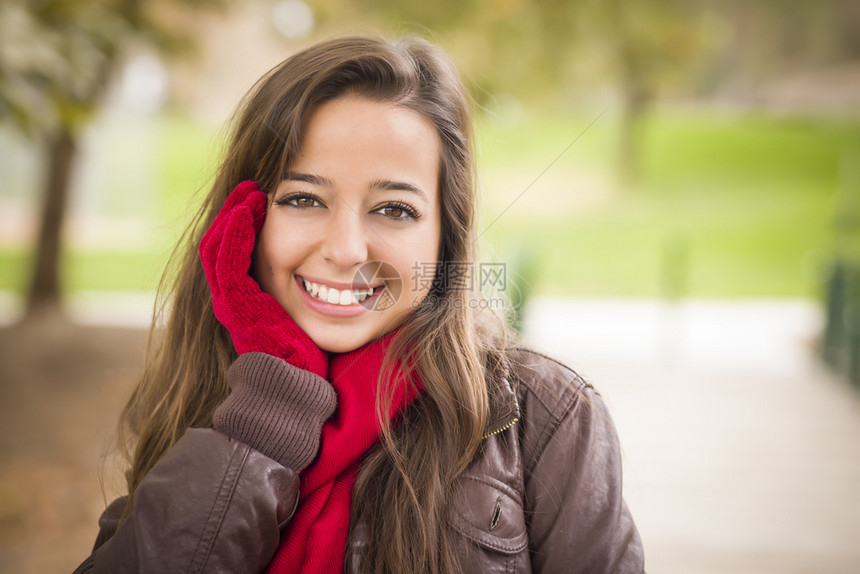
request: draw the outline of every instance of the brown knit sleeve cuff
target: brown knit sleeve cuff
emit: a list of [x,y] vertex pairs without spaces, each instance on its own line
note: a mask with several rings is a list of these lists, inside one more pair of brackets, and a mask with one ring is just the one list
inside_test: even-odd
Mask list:
[[298,473],[311,463],[318,451],[322,425],[334,412],[336,405],[336,395],[330,383],[317,375],[294,366],[279,358],[262,353],[247,353],[240,356],[228,370],[228,380],[232,393],[216,410],[213,416],[213,427],[230,437],[245,443]]

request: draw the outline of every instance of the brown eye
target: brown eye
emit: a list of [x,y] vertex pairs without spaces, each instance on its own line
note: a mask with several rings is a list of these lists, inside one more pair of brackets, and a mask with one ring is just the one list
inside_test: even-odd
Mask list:
[[314,207],[317,202],[313,198],[307,197],[298,197],[293,200],[295,206],[302,208]]
[[315,196],[311,194],[301,193],[287,195],[276,200],[277,205],[294,207],[300,209],[319,207],[323,205],[321,201]]
[[390,219],[400,221],[413,220],[417,220],[420,216],[416,210],[405,204],[398,202],[384,205],[375,210],[378,213]]

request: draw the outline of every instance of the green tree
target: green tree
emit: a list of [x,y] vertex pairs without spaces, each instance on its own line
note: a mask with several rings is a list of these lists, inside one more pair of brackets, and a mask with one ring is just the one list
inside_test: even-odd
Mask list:
[[642,130],[644,118],[662,86],[685,76],[690,76],[706,46],[702,23],[703,7],[700,3],[681,0],[638,0],[634,2],[619,0],[591,0],[588,12],[592,32],[584,39],[589,50],[605,51],[609,56],[621,97],[618,161],[617,170],[624,182],[631,183],[639,180]]
[[128,47],[147,47],[162,53],[173,53],[189,45],[188,39],[170,26],[176,13],[220,6],[222,0],[165,0],[145,2],[141,0],[5,0],[0,6],[0,121],[10,123],[33,138],[42,151],[44,163],[40,223],[32,274],[26,297],[26,318],[43,312],[59,310],[61,303],[60,260],[62,229],[68,202],[70,182],[77,158],[81,130],[95,115]]
[[639,0],[632,2],[617,0],[477,0],[422,3],[405,0],[355,0],[350,6],[361,6],[366,17],[396,31],[428,29],[453,52],[469,71],[467,78],[479,103],[496,92],[510,92],[527,97],[562,92],[567,85],[610,81],[617,86],[621,102],[618,170],[624,180],[635,180],[638,173],[639,137],[643,117],[662,85],[689,76],[707,45],[707,35],[703,34],[704,0]]

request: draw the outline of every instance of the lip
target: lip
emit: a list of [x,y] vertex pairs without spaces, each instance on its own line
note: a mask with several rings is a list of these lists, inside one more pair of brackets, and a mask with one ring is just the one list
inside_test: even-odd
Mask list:
[[[313,310],[323,315],[343,318],[354,317],[366,312],[373,308],[375,300],[383,290],[381,289],[375,290],[375,292],[361,303],[345,306],[321,301],[311,296],[304,288],[303,281],[306,279],[311,282],[320,283],[327,286],[331,286],[337,289],[355,289],[360,287],[353,287],[349,285],[315,281],[310,278],[306,278],[298,275],[294,275],[298,289],[305,304]],[[345,285],[342,287],[338,288],[337,285]]]

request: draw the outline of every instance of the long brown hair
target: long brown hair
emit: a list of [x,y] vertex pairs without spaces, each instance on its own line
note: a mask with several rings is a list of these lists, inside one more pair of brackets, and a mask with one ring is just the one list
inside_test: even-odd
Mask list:
[[[131,497],[145,474],[190,426],[211,426],[212,412],[227,397],[226,371],[236,356],[228,331],[214,318],[209,288],[197,255],[198,243],[232,189],[242,180],[256,180],[260,189],[271,194],[299,151],[303,122],[315,106],[349,94],[410,108],[432,121],[441,138],[440,183],[442,232],[438,260],[471,265],[476,259],[474,235],[475,209],[472,135],[468,98],[454,66],[440,49],[418,38],[391,42],[369,38],[340,38],[316,45],[285,60],[257,83],[241,106],[226,155],[202,207],[174,253],[175,275],[165,275],[160,291],[171,295],[166,326],[152,349],[140,381],[121,417],[121,441],[134,446],[126,479]],[[458,565],[448,539],[447,502],[450,485],[474,457],[487,425],[492,384],[491,366],[499,363],[504,343],[504,323],[489,316],[487,305],[475,305],[479,292],[451,289],[437,276],[429,296],[407,317],[389,351],[379,382],[384,389],[396,364],[414,364],[424,384],[424,394],[409,408],[396,428],[385,427],[380,447],[366,457],[356,486],[350,524],[361,524],[368,544],[361,547],[360,571],[457,572]]]

